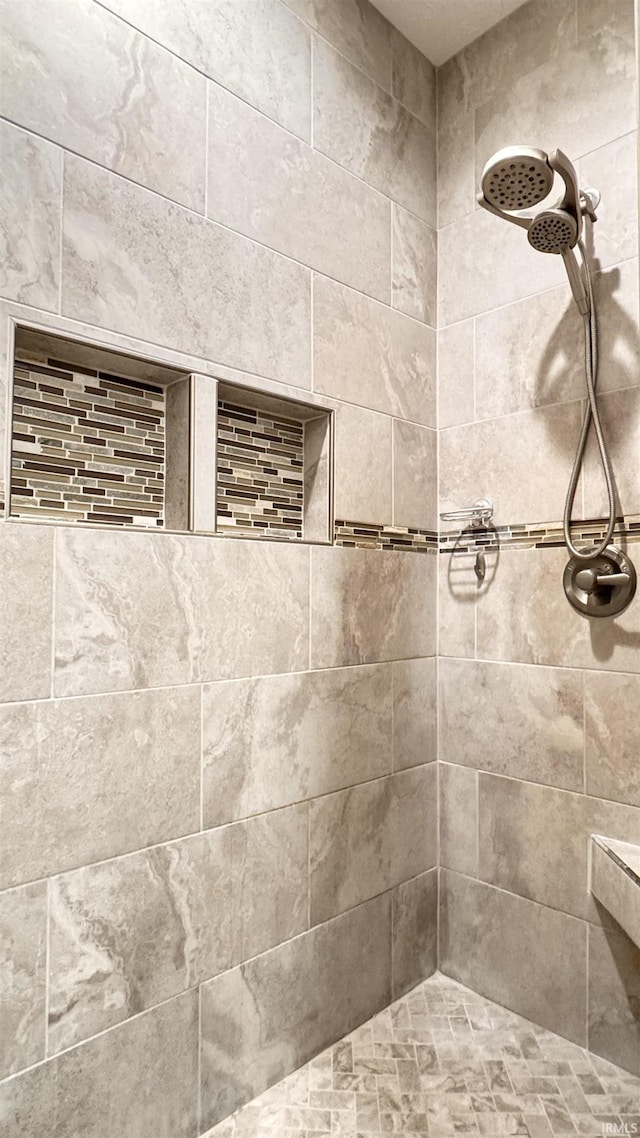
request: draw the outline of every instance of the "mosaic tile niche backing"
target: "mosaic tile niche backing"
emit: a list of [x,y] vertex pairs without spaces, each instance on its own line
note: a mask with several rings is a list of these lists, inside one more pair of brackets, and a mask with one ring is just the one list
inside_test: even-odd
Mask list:
[[40,516],[59,520],[124,525],[162,526],[164,521],[165,403],[163,388],[48,358],[47,366],[22,358],[15,361],[13,413],[11,509],[13,516],[33,518]]
[[303,457],[303,425],[300,421],[220,400],[218,407],[218,454],[217,527],[219,531],[285,538],[302,539],[304,492]]

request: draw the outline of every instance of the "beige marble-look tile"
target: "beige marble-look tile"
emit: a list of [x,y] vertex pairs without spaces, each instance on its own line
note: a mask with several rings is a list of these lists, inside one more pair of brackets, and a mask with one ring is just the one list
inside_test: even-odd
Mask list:
[[396,887],[392,894],[392,986],[394,999],[410,990],[433,973],[437,966],[437,951],[438,869],[434,868]]
[[437,758],[437,685],[435,656],[430,658],[399,661],[393,662],[393,765],[395,771],[432,762]]
[[435,592],[436,556],[430,553],[402,553],[394,551],[317,547],[312,550],[311,590],[311,665],[319,668],[434,655],[436,640]]
[[529,244],[524,231],[481,209],[476,210],[439,230],[438,237],[439,320],[441,328],[565,283],[566,277],[561,257],[539,254]]
[[[617,512],[627,515],[640,513],[640,464],[638,460],[640,453],[640,386],[613,392],[606,392],[599,396],[598,403],[602,424],[615,474],[616,504]],[[608,514],[608,501],[597,444],[590,437],[585,458],[584,489],[585,517],[595,517]]]
[[0,1079],[43,1059],[45,1055],[47,888],[45,881],[0,893]]
[[622,264],[594,274],[593,283],[598,315],[599,348],[598,391],[602,392],[640,385],[639,285],[638,258],[632,258]]
[[[583,710],[582,677],[580,671],[457,659],[441,659],[439,666],[440,694],[440,758],[446,762],[459,764],[576,791],[583,790]],[[487,734],[486,713],[490,707],[492,731]]]
[[433,64],[403,35],[397,29],[391,28],[392,67],[392,94],[429,127],[434,135],[436,131],[436,103],[437,99],[436,84],[437,71]]
[[589,636],[602,640],[601,655],[608,651],[612,657],[617,647],[621,645],[620,660],[624,659],[625,644],[618,640],[619,628],[594,629],[569,605],[563,590],[562,577],[568,557],[565,548],[510,549],[501,553],[493,582],[477,606],[477,655],[484,659],[576,667],[589,666],[592,658],[589,646]]
[[432,225],[436,225],[436,154],[435,135],[422,121],[325,43],[317,40],[314,46],[313,105],[314,147]]
[[201,1127],[212,1126],[389,1003],[391,992],[391,899],[387,893],[207,983],[202,989],[202,1108]]
[[326,278],[316,277],[314,281],[314,389],[318,392],[430,426],[436,426],[436,335],[433,329]]
[[65,695],[196,682],[302,669],[308,662],[309,549],[293,544],[154,534],[64,530],[59,532],[56,590],[56,694]]
[[438,330],[438,426],[443,428],[473,421],[475,417],[474,392],[474,319],[468,320]]
[[640,726],[637,716],[629,711],[640,706],[640,675],[615,674],[594,671],[585,673],[586,790],[589,794],[640,806]]
[[[640,605],[633,603],[624,613],[613,619],[606,619],[591,623],[588,631],[590,643],[586,655],[586,666],[595,670],[606,670],[633,673],[640,672]],[[640,577],[640,547],[633,543],[628,546],[626,553],[635,566],[636,574]]]
[[638,194],[637,171],[637,131],[633,131],[583,156],[578,163],[578,175],[581,186],[598,188],[602,196],[597,212],[598,220],[593,230],[593,251],[600,267],[607,267],[638,255]]
[[65,156],[62,311],[65,315],[303,387],[309,386],[310,271],[162,198],[69,154]]
[[205,825],[216,825],[320,795],[391,772],[391,666],[384,664],[218,683],[205,687],[203,695],[203,804]]
[[[483,314],[476,318],[475,379],[477,419],[489,419],[535,408],[583,398],[585,392],[584,337],[583,324],[567,284]],[[548,414],[555,416],[556,408]]]
[[576,159],[603,146],[636,128],[636,114],[634,88],[635,57],[633,36],[622,21],[613,28],[605,23],[590,37],[581,39],[575,47],[569,46],[533,70],[519,74],[509,89],[508,101],[502,92],[477,109],[475,117],[476,177],[480,174],[484,164],[504,143],[504,137],[535,139],[535,145],[548,151],[558,147]]
[[4,601],[0,610],[0,700],[5,701],[47,698],[51,689],[51,639],[53,572],[53,533],[40,527],[17,524],[3,524],[0,528],[0,563],[2,574]]
[[572,0],[540,0],[535,4],[522,5],[494,27],[475,40],[438,69],[438,102],[439,124],[441,129],[467,111],[477,108],[499,93],[507,94],[521,74],[527,74],[551,57],[564,55],[568,47],[577,42],[575,6]]
[[441,127],[438,132],[438,223],[441,228],[476,210],[476,189],[474,155],[474,120],[473,111],[462,114],[448,126]]
[[544,407],[474,423],[451,427],[439,432],[439,509],[446,512],[468,506],[480,496],[489,496],[494,502],[494,524],[529,523],[562,518],[567,484],[582,421],[582,406],[578,400],[567,404]]
[[309,30],[278,0],[263,0],[259,5],[253,0],[210,0],[205,5],[198,0],[108,0],[108,8],[202,72],[302,138],[310,139],[311,44]]
[[434,763],[311,801],[310,810],[310,915],[312,924],[318,924],[432,867],[437,862],[437,781]]
[[442,971],[513,1011],[584,1046],[586,1045],[587,927],[584,922],[444,869],[440,873],[441,902],[440,919],[440,967]]
[[335,474],[334,507],[335,516],[340,519],[390,525],[393,519],[393,503],[392,499],[394,422],[390,417],[349,404],[337,404],[335,419],[334,450]]
[[394,203],[393,210],[393,234],[392,303],[394,308],[435,327],[437,316],[437,236],[435,229]]
[[589,931],[589,995],[588,1018],[589,1048],[607,1060],[629,1070],[636,1076],[640,1075],[640,951],[622,931],[598,929],[591,927]]
[[222,88],[211,84],[209,96],[207,216],[356,289],[388,303],[391,248],[389,200]]
[[84,1044],[33,1068],[0,1085],[0,1118],[3,1123],[3,1138],[28,1138],[32,1136],[100,1138],[109,1135],[134,1135],[138,1138],[193,1138],[197,1128],[198,993],[189,992]]
[[436,530],[438,526],[437,475],[437,432],[431,428],[423,427],[401,420],[393,420],[393,524],[397,526]]
[[[57,0],[53,6],[41,0],[19,5],[6,0],[1,7],[4,73],[0,106],[1,114],[34,132],[202,213],[204,209],[206,114],[206,80],[193,69],[99,5],[77,3],[73,0]],[[100,58],[100,84],[95,83],[96,53]]]
[[475,636],[476,610],[480,587],[474,571],[476,553],[454,553],[438,555],[438,655],[471,658],[475,657]]
[[640,921],[639,886],[637,876],[631,876],[634,870],[640,870],[640,846],[603,838],[596,839],[592,836],[590,844],[590,892],[600,904],[598,908],[601,915],[606,909],[605,927],[618,925],[640,950]]
[[390,89],[391,79],[391,39],[392,29],[388,22],[374,6],[365,0],[341,0],[340,5],[328,0],[283,0],[287,5],[325,38],[355,65],[383,87]]
[[59,150],[44,140],[28,134],[3,121],[0,125],[0,150],[2,154],[3,177],[0,192],[0,294],[20,302],[56,311],[59,303],[62,156]]
[[50,979],[48,1053],[61,1050],[204,981],[238,963],[304,931],[307,926],[308,884],[308,825],[306,804],[301,805],[73,872],[54,879],[51,885]]
[[640,809],[553,788],[482,773],[479,777],[479,876],[488,883],[578,917],[598,922],[598,914],[588,888],[588,863],[590,835],[596,833],[640,845]]
[[195,688],[96,697],[70,701],[45,701],[13,705],[0,711],[3,764],[3,793],[12,804],[0,831],[1,886],[6,887],[189,833],[199,827],[200,698]]
[[441,762],[439,766],[439,834],[440,864],[463,874],[474,877],[478,875],[478,812],[477,808],[478,788],[478,776],[476,771],[467,767]]

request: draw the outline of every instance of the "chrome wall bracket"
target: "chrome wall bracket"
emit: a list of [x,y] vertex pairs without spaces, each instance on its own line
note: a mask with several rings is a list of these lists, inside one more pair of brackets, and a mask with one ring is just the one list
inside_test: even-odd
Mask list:
[[472,506],[458,510],[444,512],[439,514],[442,521],[461,522],[466,522],[469,528],[481,528],[491,523],[493,515],[493,503],[491,499],[487,497],[483,497],[476,500]]
[[571,605],[583,615],[590,617],[610,617],[618,615],[626,609],[634,597],[637,583],[636,572],[633,564],[622,550],[610,545],[603,553],[588,560],[572,557],[565,568],[563,579],[564,591]]

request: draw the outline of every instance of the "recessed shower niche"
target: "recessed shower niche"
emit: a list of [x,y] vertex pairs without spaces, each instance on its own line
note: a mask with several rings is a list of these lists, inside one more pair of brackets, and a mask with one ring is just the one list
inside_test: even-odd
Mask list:
[[324,406],[283,398],[96,345],[64,338],[46,331],[16,325],[14,346],[9,517],[28,520],[214,533],[234,536],[325,542],[331,541],[332,412]]

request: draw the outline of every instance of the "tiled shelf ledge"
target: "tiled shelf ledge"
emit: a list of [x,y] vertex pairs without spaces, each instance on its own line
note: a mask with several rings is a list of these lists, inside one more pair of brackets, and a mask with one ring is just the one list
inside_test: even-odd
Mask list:
[[591,835],[591,865],[590,888],[592,894],[608,911],[636,945],[640,948],[640,845],[635,845],[598,835]]

